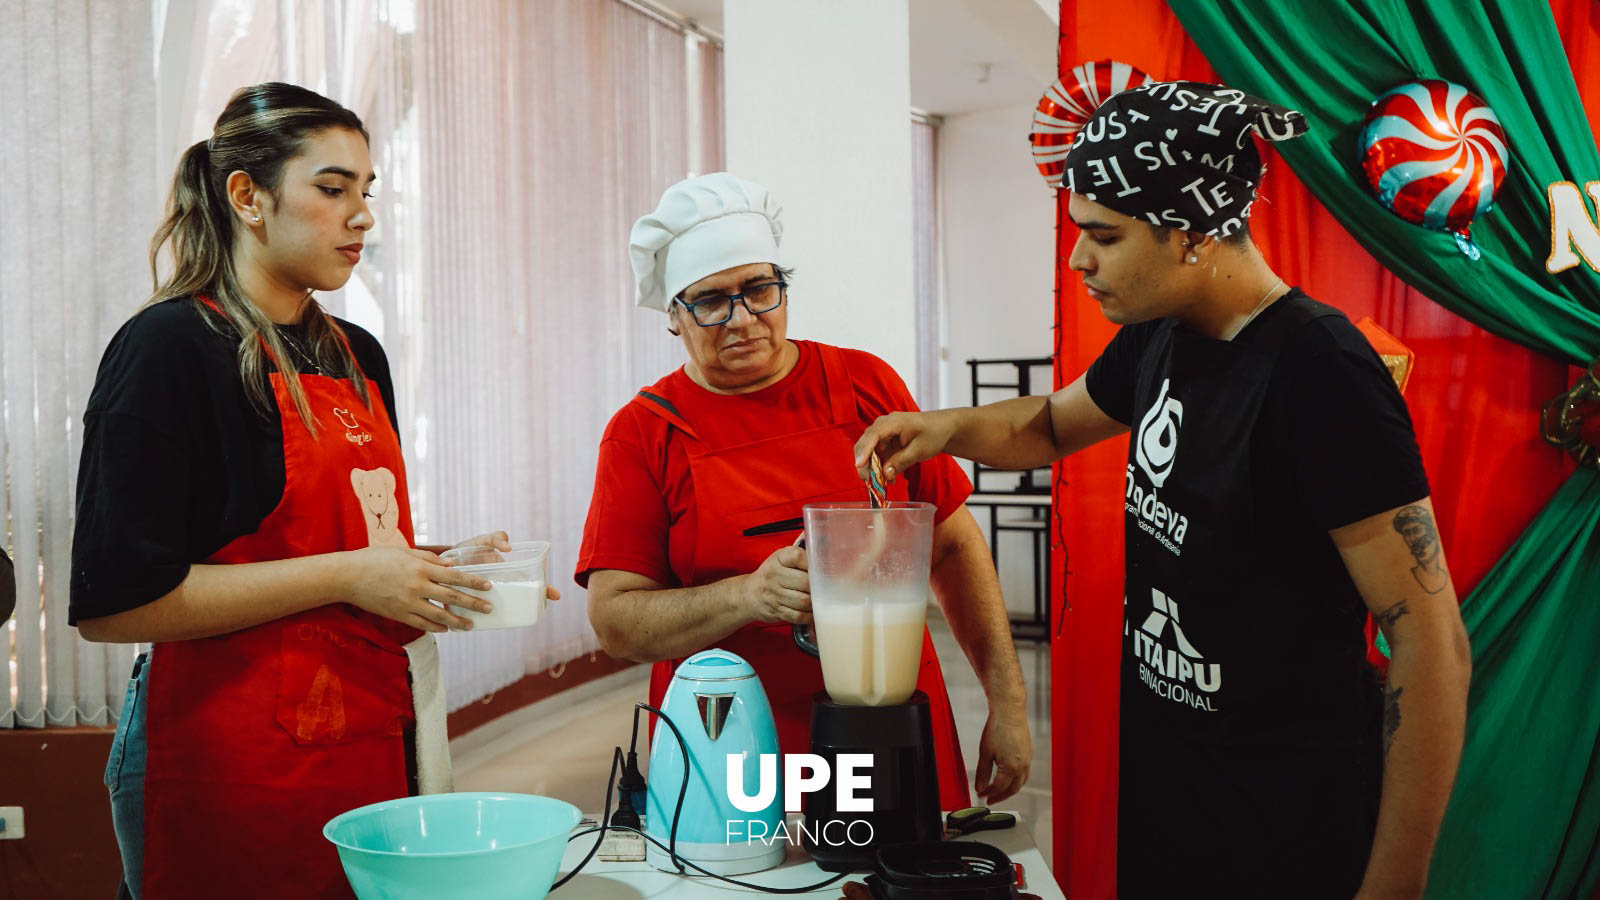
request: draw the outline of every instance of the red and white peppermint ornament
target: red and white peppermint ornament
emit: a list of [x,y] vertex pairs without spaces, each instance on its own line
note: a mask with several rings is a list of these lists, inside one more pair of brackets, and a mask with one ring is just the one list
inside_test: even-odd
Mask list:
[[1367,113],[1360,139],[1361,163],[1378,201],[1402,218],[1424,227],[1453,233],[1461,249],[1475,260],[1480,253],[1469,237],[1471,221],[1489,211],[1510,159],[1505,131],[1491,108],[1464,86],[1441,79],[1425,79],[1393,87],[1378,98]]
[[1120,91],[1153,81],[1152,77],[1132,65],[1108,59],[1081,64],[1048,88],[1036,108],[1030,133],[1034,161],[1041,174],[1052,188],[1060,188],[1063,176],[1065,159],[1078,132],[1105,100]]

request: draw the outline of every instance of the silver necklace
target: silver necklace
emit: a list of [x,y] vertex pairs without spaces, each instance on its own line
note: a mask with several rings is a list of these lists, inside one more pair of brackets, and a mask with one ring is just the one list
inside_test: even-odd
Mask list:
[[278,333],[280,340],[292,350],[304,364],[302,371],[306,374],[322,374],[322,367],[301,344],[298,337],[284,330],[280,329]]
[[1248,315],[1245,320],[1226,340],[1231,341],[1249,324],[1264,307],[1269,297],[1280,287],[1285,283],[1280,277],[1259,301]]
[[[299,335],[279,328],[278,333],[283,342],[288,345],[303,362],[305,367],[302,371],[307,374],[322,374],[323,370],[320,364],[301,342]],[[301,310],[301,318],[303,323],[305,310],[314,302],[312,291],[307,291]]]

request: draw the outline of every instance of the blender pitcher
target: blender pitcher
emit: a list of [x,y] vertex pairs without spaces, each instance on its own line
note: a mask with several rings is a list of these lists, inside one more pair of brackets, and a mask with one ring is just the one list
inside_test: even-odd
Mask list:
[[817,646],[826,690],[837,705],[886,706],[907,702],[916,687],[924,635],[935,506],[919,502],[889,502],[875,509],[869,502],[808,504],[804,509],[811,594]]

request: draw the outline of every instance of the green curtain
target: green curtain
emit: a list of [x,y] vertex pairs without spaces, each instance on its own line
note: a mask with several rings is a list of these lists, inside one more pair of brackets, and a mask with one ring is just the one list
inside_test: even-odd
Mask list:
[[[1312,128],[1306,137],[1274,145],[1315,196],[1377,260],[1428,296],[1493,333],[1577,365],[1587,365],[1600,350],[1600,275],[1582,264],[1554,277],[1544,271],[1551,234],[1545,186],[1554,181],[1600,179],[1600,157],[1548,6],[1538,0],[1342,0],[1336,2],[1286,3],[1275,0],[1168,0],[1193,40],[1227,84],[1306,113]],[[1381,207],[1358,166],[1359,132],[1368,106],[1380,93],[1397,84],[1425,77],[1442,77],[1465,85],[1491,105],[1507,133],[1512,157],[1493,210],[1476,220],[1472,233],[1484,256],[1475,262],[1460,252],[1451,236],[1412,225]]]
[[[1536,0],[1348,0],[1288,4],[1279,0],[1168,0],[1187,31],[1226,84],[1305,112],[1312,127],[1307,137],[1274,145],[1319,201],[1386,267],[1442,305],[1494,333],[1570,363],[1585,365],[1600,352],[1600,275],[1583,265],[1553,276],[1543,270],[1551,236],[1545,186],[1557,180],[1600,180],[1600,159],[1549,6]],[[1429,897],[1562,898],[1586,896],[1600,884],[1600,618],[1600,475],[1584,469],[1571,478],[1462,606],[1475,657],[1467,740],[1457,784],[1433,861]],[[1476,220],[1472,234],[1484,254],[1477,262],[1462,255],[1451,236],[1409,224],[1379,206],[1357,164],[1362,119],[1373,98],[1398,83],[1435,76],[1464,84],[1491,105],[1507,131],[1512,158],[1493,210]]]
[[1596,751],[1600,725],[1600,631],[1600,523],[1600,473],[1582,469],[1559,490],[1542,513],[1461,607],[1472,639],[1475,671],[1469,698],[1470,721],[1462,768],[1430,875],[1430,897],[1561,898],[1588,896],[1600,879],[1600,853],[1595,852],[1600,826],[1600,754]]

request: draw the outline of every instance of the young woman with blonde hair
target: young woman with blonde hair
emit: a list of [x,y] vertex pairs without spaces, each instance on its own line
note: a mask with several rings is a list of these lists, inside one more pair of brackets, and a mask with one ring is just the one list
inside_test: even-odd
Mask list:
[[[387,358],[372,335],[323,311],[312,292],[338,289],[349,279],[374,221],[365,193],[374,177],[365,127],[354,113],[307,89],[271,82],[235,92],[210,136],[182,154],[167,215],[151,243],[152,274],[169,244],[173,269],[107,348],[87,407],[73,555],[71,620],[90,641],[151,642],[154,648],[136,663],[106,774],[129,894],[136,897],[349,896],[336,852],[319,834],[328,818],[356,806],[449,786],[434,632],[471,626],[440,604],[484,610],[491,604],[455,590],[489,582],[451,570],[431,551],[415,548]],[[506,544],[503,531],[470,542]]]

